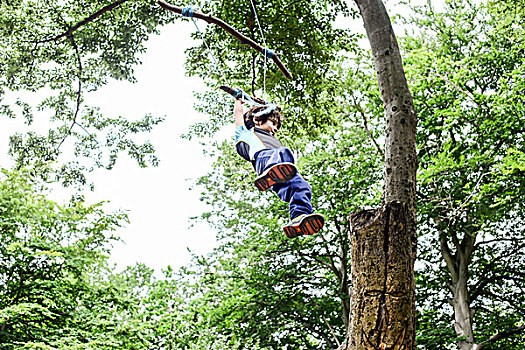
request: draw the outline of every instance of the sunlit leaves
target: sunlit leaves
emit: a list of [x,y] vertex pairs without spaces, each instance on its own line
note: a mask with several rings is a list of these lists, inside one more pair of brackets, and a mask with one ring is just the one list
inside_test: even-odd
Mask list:
[[105,214],[100,205],[85,205],[80,198],[73,198],[68,205],[60,205],[46,198],[43,194],[45,190],[40,182],[32,180],[31,176],[27,171],[17,172],[9,172],[3,169],[0,181],[0,253],[2,257],[0,265],[0,320],[1,327],[0,340],[3,349],[13,349],[24,344],[49,344],[59,339],[61,334],[74,327],[78,321],[76,314],[80,305],[87,301],[96,288],[91,285],[89,272],[103,266],[115,237],[111,232],[128,220],[124,213]]

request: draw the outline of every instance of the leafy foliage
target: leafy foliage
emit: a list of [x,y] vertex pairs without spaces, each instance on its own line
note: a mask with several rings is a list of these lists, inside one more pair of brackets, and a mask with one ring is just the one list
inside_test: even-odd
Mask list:
[[[425,31],[421,37],[406,38],[405,45],[408,54],[405,61],[419,115],[418,139],[420,164],[419,181],[421,224],[420,256],[425,263],[422,270],[420,290],[423,314],[433,313],[434,317],[427,326],[421,323],[424,330],[436,329],[435,323],[448,327],[446,320],[450,318],[450,309],[441,307],[448,297],[444,287],[451,284],[452,298],[462,266],[468,266],[468,303],[472,309],[476,341],[482,343],[498,333],[515,328],[524,321],[522,290],[523,275],[515,268],[523,264],[523,191],[523,161],[521,151],[525,145],[525,132],[523,98],[525,76],[522,55],[524,49],[523,28],[519,25],[521,16],[516,13],[497,15],[487,5],[466,1],[448,1],[445,13],[437,13],[430,7],[419,8],[420,18],[418,22]],[[510,338],[494,345],[500,348],[517,349],[523,346],[521,341],[514,343]],[[456,336],[450,333],[440,343],[457,342]],[[428,344],[429,350],[440,347]],[[431,310],[443,310],[436,314]]]
[[[223,107],[227,101],[217,89],[219,85],[238,86],[260,97],[267,93],[266,98],[282,105],[283,109],[289,117],[285,127],[291,134],[309,139],[314,138],[324,131],[325,127],[335,125],[336,121],[332,112],[333,98],[337,89],[337,74],[333,69],[333,63],[340,59],[345,51],[353,52],[356,48],[356,43],[359,36],[349,31],[335,28],[334,21],[337,15],[342,13],[351,16],[355,16],[355,9],[348,8],[344,1],[316,1],[309,3],[298,1],[284,4],[280,1],[269,1],[256,3],[256,14],[248,1],[244,4],[230,1],[201,3],[201,11],[224,19],[239,32],[268,47],[279,54],[285,65],[293,75],[293,79],[287,81],[272,61],[267,62],[267,71],[264,75],[265,58],[239,42],[223,30],[215,26],[207,26],[204,36],[218,62],[217,67],[207,53],[205,44],[188,51],[187,71],[191,75],[197,75],[205,81],[211,90],[200,95],[202,103],[197,107],[200,111],[210,115],[210,122],[199,125],[196,134],[200,135],[204,131],[213,132],[222,126],[231,122],[230,110]],[[263,38],[257,25],[256,16],[262,26]],[[307,125],[309,133],[303,131]],[[309,100],[308,104],[301,103]]]
[[[157,27],[166,23],[166,14],[148,1],[30,1],[3,1],[0,10],[0,99],[2,116],[11,118],[22,117],[30,132],[17,132],[10,139],[10,153],[16,161],[18,169],[35,167],[42,178],[60,178],[65,185],[89,183],[85,175],[94,167],[113,168],[119,153],[127,152],[141,167],[158,164],[153,147],[149,142],[137,143],[135,134],[149,131],[162,120],[148,115],[138,121],[132,122],[121,116],[111,117],[102,115],[98,108],[85,105],[85,94],[107,84],[108,79],[122,79],[134,81],[133,66],[140,63],[137,55],[144,51],[144,43],[150,34],[157,32]],[[41,114],[51,122],[48,134],[38,134],[30,129],[36,118],[42,119]],[[65,151],[66,146],[73,150],[72,155]],[[72,160],[73,156],[84,161]]]
[[[10,172],[3,170],[0,185],[0,252],[3,257],[0,264],[1,295],[0,300],[0,341],[3,349],[13,349],[20,345],[42,343],[63,342],[62,337],[78,333],[77,337],[87,340],[90,326],[92,331],[103,324],[103,315],[96,312],[97,308],[106,310],[106,317],[110,309],[109,305],[118,306],[120,301],[115,298],[113,291],[104,291],[105,287],[93,284],[90,275],[104,272],[103,263],[115,238],[110,233],[127,219],[124,213],[106,214],[101,210],[101,204],[85,206],[80,198],[75,198],[66,206],[61,206],[47,199],[41,194],[44,190],[38,182],[33,181],[27,172]],[[116,325],[115,315],[106,320]],[[95,314],[99,314],[100,320],[92,319]]]
[[[216,89],[221,83],[239,87],[280,104],[287,117],[280,137],[297,155],[299,169],[313,187],[314,207],[327,217],[327,226],[318,236],[305,240],[285,240],[280,229],[288,220],[287,206],[270,194],[252,190],[253,170],[235,154],[230,140],[206,150],[218,158],[211,173],[198,180],[202,200],[212,208],[200,218],[213,223],[220,245],[207,256],[195,256],[190,265],[177,272],[167,268],[162,279],[156,279],[151,269],[139,264],[118,273],[106,265],[114,229],[127,220],[124,213],[106,214],[100,205],[87,206],[80,197],[63,206],[47,199],[39,177],[48,180],[58,177],[65,185],[87,183],[86,171],[95,166],[112,168],[120,152],[128,152],[143,167],[157,162],[152,144],[136,142],[134,135],[149,131],[161,121],[149,115],[134,123],[123,117],[106,116],[83,102],[86,94],[114,79],[133,80],[133,67],[147,37],[162,25],[178,19],[148,1],[52,1],[40,2],[16,0],[2,3],[0,14],[0,112],[5,118],[21,117],[29,127],[44,113],[52,122],[48,134],[13,134],[10,150],[19,171],[3,171],[0,194],[0,348],[57,349],[308,349],[335,348],[347,329],[350,287],[348,250],[349,214],[379,204],[382,172],[382,105],[368,52],[358,47],[359,35],[334,27],[338,15],[354,16],[356,12],[341,1],[289,2],[270,1],[255,4],[265,39],[260,34],[250,3],[203,1],[199,8],[227,21],[239,31],[278,52],[295,78],[287,81],[270,61],[264,78],[264,59],[219,29],[208,25],[203,34],[219,64],[215,66],[204,44],[188,50],[187,73],[204,79],[210,90],[199,93],[199,110],[210,115],[209,121],[194,126],[187,137],[210,135],[231,122],[229,98]],[[475,342],[489,348],[522,349],[524,345],[519,333],[504,335],[525,323],[524,276],[524,131],[523,0],[510,3],[452,0],[440,14],[429,6],[418,7],[412,21],[419,33],[403,38],[404,64],[419,116],[418,143],[420,164],[419,185],[418,341],[421,349],[453,348],[463,339],[454,331],[452,302],[458,265],[467,262],[468,306],[472,310]],[[74,143],[72,156],[91,159],[91,163],[73,160],[64,148]],[[33,94],[46,97],[33,103]]]

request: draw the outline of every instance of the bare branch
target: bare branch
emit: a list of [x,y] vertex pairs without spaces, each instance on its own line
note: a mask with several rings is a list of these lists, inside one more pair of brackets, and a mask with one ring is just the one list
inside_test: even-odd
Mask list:
[[455,214],[465,207],[473,196],[474,196],[475,192],[479,187],[481,183],[481,180],[486,176],[491,174],[495,172],[496,171],[491,171],[482,174],[481,173],[478,179],[476,184],[470,194],[459,206],[455,211]]
[[381,155],[383,159],[384,157],[384,153],[380,146],[378,144],[368,128],[368,121],[365,113],[364,110],[359,103],[355,95],[351,89],[349,88],[345,82],[341,82],[346,89],[346,90],[350,92],[350,96],[352,97],[353,101],[353,105],[363,118],[363,127],[375,146],[377,150],[379,155]]
[[446,241],[446,234],[442,233],[439,236],[442,255],[451,274],[454,284],[458,279],[458,272],[455,267],[454,260],[449,247]]
[[329,329],[333,337],[337,343],[338,347],[342,346],[341,345],[335,333],[324,315],[323,311],[311,296],[310,295],[310,299],[318,309],[320,313],[323,320]]
[[448,77],[440,75],[437,71],[437,69],[436,68],[435,74],[437,77],[443,80],[449,84],[453,86],[459,91],[461,92],[470,99],[474,102],[476,102],[475,96],[471,93],[467,91],[466,91],[453,82],[448,79]]
[[497,238],[495,239],[478,242],[476,245],[476,247],[478,247],[482,245],[495,243],[506,242],[514,242],[517,240],[514,238]]
[[499,261],[506,257],[514,255],[520,252],[524,245],[518,245],[511,249],[507,249],[504,254],[499,255],[486,264],[480,276],[482,276],[478,283],[473,287],[473,291],[471,295],[471,300],[474,300],[481,295],[482,295],[485,290],[487,285],[496,281],[501,280],[521,280],[520,276],[521,277],[525,276],[522,272],[507,268],[505,270],[511,273],[517,277],[502,275],[489,275],[489,269],[493,268],[497,261]]
[[363,109],[359,103],[356,99],[355,95],[352,92],[351,96],[354,101],[354,106],[360,114],[363,120],[363,127],[375,146],[377,150],[379,155],[381,155],[383,159],[384,157],[384,153],[383,151],[368,128],[368,120],[366,116],[366,114]]
[[76,121],[80,110],[82,91],[82,85],[81,78],[83,69],[82,64],[81,56],[75,41],[72,35],[69,35],[68,37],[73,47],[74,47],[78,62],[78,86],[75,112],[72,119],[73,119],[72,123],[67,133],[56,148],[57,151],[62,145],[65,141],[68,136],[71,135],[72,130],[75,124],[79,124]]
[[[451,237],[454,244],[454,245],[458,251],[462,253],[462,250],[461,245],[458,238],[456,231],[452,229],[451,232]],[[449,225],[450,227],[450,224]]]
[[310,258],[324,266],[333,271],[337,274],[337,269],[334,271],[333,269],[334,267],[329,263],[323,260],[316,256],[306,254],[299,252],[298,251],[298,255],[302,257],[305,257]]

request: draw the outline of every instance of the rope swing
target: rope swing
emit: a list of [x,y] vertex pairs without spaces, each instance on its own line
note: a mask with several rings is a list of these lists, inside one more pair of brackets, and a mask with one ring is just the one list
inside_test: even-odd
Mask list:
[[[158,0],[159,5],[164,8],[192,19],[197,27],[194,18],[201,19],[209,23],[215,24],[236,38],[242,43],[247,45],[263,55],[265,59],[264,74],[264,90],[265,92],[266,70],[266,59],[272,59],[286,78],[291,79],[292,75],[284,65],[280,59],[278,54],[267,48],[265,40],[253,2],[252,5],[259,28],[260,29],[263,41],[265,47],[262,46],[240,33],[228,24],[218,18],[195,11],[190,7],[185,7],[183,8],[172,5],[163,0]],[[213,58],[215,63],[216,63],[215,57]],[[207,44],[206,45],[209,51],[209,48]]]
[[274,52],[268,49],[267,46],[265,38],[257,13],[253,0],[250,0],[251,5],[253,10],[256,21],[260,31],[264,46],[263,50],[261,52],[264,57],[263,76],[263,99],[265,99],[266,91],[266,80],[267,62],[267,58],[269,58],[273,57],[274,53]]
[[190,7],[184,7],[186,8],[182,8],[182,13],[181,11],[182,16],[191,18],[203,41],[212,58],[216,68],[219,74],[220,74],[220,70],[218,66],[218,63],[204,36],[204,33],[201,31],[193,17],[194,13],[193,9]]

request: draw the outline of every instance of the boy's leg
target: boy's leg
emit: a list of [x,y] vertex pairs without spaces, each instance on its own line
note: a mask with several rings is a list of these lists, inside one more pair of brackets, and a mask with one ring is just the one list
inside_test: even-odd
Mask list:
[[293,155],[289,149],[285,148],[281,148],[277,149],[269,149],[263,150],[257,153],[255,159],[256,157],[255,165],[256,171],[259,176],[255,181],[255,185],[259,190],[264,191],[270,188],[275,184],[288,182],[290,180],[296,175],[297,170],[293,162],[294,162]]
[[289,203],[289,206],[291,222],[283,228],[285,234],[289,239],[303,235],[312,235],[319,231],[323,226],[324,222],[324,218],[321,214],[313,213],[311,202],[311,188],[307,181],[298,173],[293,179],[283,184],[276,184],[272,188],[282,200]]
[[293,219],[303,214],[311,214],[313,210],[311,204],[311,188],[309,184],[300,174],[296,174],[291,180],[286,183],[279,184],[275,184],[272,189],[279,197],[282,200],[289,203],[290,218]]
[[267,186],[270,170],[282,166],[293,165],[294,175],[284,182],[273,182],[272,190],[278,195],[280,199],[288,203],[290,212],[291,223],[283,228],[287,237],[292,238],[302,235],[311,235],[319,231],[322,227],[324,223],[324,218],[321,214],[312,213],[311,198],[311,188],[307,181],[299,174],[296,171],[292,152],[287,148],[274,149],[263,150],[256,154],[255,168],[259,176],[256,182],[256,187],[258,182],[263,182]]

